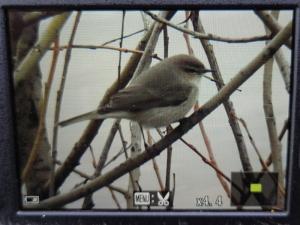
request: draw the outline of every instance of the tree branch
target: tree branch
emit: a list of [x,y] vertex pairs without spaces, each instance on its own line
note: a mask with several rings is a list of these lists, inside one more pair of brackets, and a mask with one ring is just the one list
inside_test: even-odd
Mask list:
[[[280,24],[275,20],[271,14],[265,11],[255,10],[254,12],[263,22],[273,34],[277,34],[282,28]],[[291,49],[292,44],[290,39],[284,44],[290,49]]]
[[26,56],[15,70],[14,73],[14,86],[16,87],[21,81],[26,79],[32,69],[40,60],[46,52],[55,39],[58,37],[60,30],[63,26],[67,20],[71,13],[67,12],[60,15],[55,16],[47,28],[44,34],[42,34],[40,38],[35,45]]
[[272,38],[272,36],[268,35],[258,36],[247,38],[230,38],[222,37],[212,34],[206,34],[198,32],[196,32],[174,24],[150,12],[146,11],[145,13],[152,17],[154,20],[167,25],[177,30],[191,35],[196,38],[207,40],[211,40],[216,41],[231,43],[243,43],[261,41],[268,40]]

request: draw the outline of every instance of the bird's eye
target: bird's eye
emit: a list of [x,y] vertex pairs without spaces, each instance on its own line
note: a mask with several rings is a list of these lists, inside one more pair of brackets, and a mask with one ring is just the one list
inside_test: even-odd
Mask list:
[[198,73],[198,71],[194,68],[192,68],[188,67],[190,68],[185,68],[185,71],[188,73]]

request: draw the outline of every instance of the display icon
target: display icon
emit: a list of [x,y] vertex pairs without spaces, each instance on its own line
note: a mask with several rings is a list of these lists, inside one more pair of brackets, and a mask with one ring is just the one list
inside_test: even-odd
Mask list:
[[149,206],[151,204],[150,199],[150,193],[148,192],[134,192],[134,205],[139,206]]
[[24,205],[39,204],[39,196],[33,196],[25,195],[23,200],[24,204]]
[[167,207],[172,205],[171,199],[172,193],[171,191],[141,191],[139,192],[134,192],[134,197],[133,202],[135,206],[142,206]]
[[251,183],[250,186],[250,192],[253,193],[261,193],[262,191],[262,184],[260,183]]
[[271,207],[277,205],[278,176],[278,173],[270,172],[245,172],[247,173],[239,172],[233,172],[231,175],[231,205],[236,206],[258,206]]
[[157,192],[158,200],[159,198],[158,205],[161,206],[169,206],[169,202],[170,192],[167,192],[163,198],[162,194],[159,192]]

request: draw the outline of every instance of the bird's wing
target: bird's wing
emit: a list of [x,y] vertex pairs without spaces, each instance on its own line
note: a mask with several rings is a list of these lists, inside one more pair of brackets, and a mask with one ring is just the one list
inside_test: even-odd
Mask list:
[[191,90],[191,88],[186,88],[179,86],[166,87],[163,94],[158,94],[155,89],[138,85],[132,85],[120,91],[111,97],[109,103],[103,107],[99,109],[99,112],[104,112],[102,113],[117,111],[129,111],[133,112],[145,110],[152,108],[160,107],[175,106],[180,104],[188,98]]

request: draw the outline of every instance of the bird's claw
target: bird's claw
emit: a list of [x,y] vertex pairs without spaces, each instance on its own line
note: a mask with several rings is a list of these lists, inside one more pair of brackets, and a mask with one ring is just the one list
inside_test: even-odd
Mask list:
[[184,124],[186,120],[187,121],[188,118],[185,117],[183,118],[178,121],[180,124],[181,126],[183,122]]

